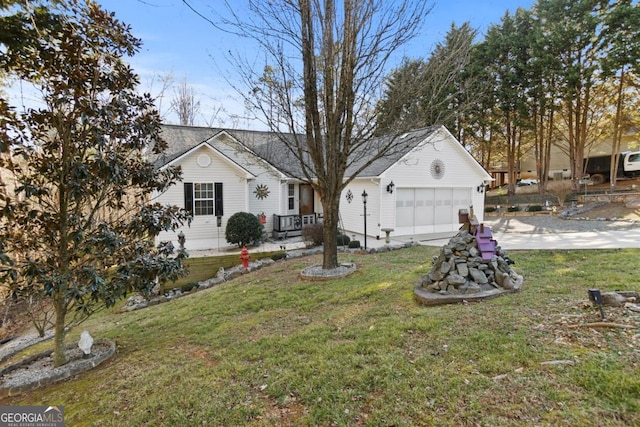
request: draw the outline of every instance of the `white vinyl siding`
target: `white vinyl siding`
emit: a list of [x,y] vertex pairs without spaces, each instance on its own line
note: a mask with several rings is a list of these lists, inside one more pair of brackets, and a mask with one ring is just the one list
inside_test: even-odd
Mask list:
[[[163,232],[159,234],[158,240],[171,240],[177,248],[177,234],[182,230],[186,237],[185,247],[189,250],[208,249],[227,246],[226,240],[224,239],[226,223],[229,217],[234,213],[242,211],[248,211],[247,196],[248,191],[246,178],[241,176],[241,172],[226,161],[220,161],[218,154],[204,146],[179,161],[177,165],[183,170],[182,179],[183,183],[198,183],[211,184],[215,190],[215,183],[222,183],[224,189],[223,198],[224,212],[221,227],[217,227],[217,219],[213,212],[206,215],[194,215],[190,226],[185,226],[175,232]],[[164,193],[158,196],[158,202],[185,207],[184,185],[180,183],[171,187]],[[201,166],[196,162],[201,153],[211,157],[212,161],[210,165],[206,167]]]

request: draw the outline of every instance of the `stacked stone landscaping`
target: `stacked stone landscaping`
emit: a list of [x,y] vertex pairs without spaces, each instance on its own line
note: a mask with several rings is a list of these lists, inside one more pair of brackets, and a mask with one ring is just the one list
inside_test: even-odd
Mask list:
[[512,262],[504,253],[494,240],[496,250],[489,256],[480,252],[475,234],[465,230],[461,231],[442,247],[438,256],[434,256],[430,272],[419,280],[414,293],[417,300],[426,305],[436,305],[483,299],[519,291],[523,283],[523,277],[515,272],[511,267]]

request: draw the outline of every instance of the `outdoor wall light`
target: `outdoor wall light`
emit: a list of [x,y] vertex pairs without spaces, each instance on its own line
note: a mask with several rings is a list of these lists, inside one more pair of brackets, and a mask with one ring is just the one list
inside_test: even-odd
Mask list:
[[479,193],[483,193],[485,189],[485,184],[483,183],[477,187],[477,192]]
[[393,192],[395,185],[392,180],[387,186],[386,189],[388,193],[393,193]]

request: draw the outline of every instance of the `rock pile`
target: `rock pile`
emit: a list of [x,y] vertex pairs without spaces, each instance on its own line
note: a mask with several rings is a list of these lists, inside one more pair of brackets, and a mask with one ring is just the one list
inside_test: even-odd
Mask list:
[[487,260],[482,257],[478,249],[475,236],[468,231],[462,230],[442,247],[438,256],[434,256],[431,272],[419,279],[416,290],[416,296],[422,302],[429,305],[451,303],[474,298],[481,299],[509,292],[516,292],[520,290],[523,282],[523,277],[515,272],[511,267],[512,262],[502,251],[500,247],[496,245],[496,255]]

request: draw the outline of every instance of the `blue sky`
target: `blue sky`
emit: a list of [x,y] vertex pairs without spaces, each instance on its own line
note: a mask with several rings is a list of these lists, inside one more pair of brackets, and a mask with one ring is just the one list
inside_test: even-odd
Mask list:
[[[143,41],[141,52],[128,60],[142,79],[141,89],[154,95],[160,94],[162,77],[172,73],[175,81],[185,79],[192,86],[201,104],[201,116],[197,123],[203,125],[210,121],[213,126],[234,127],[251,127],[251,123],[240,121],[233,122],[226,113],[218,113],[218,120],[212,119],[215,110],[222,105],[228,114],[242,114],[243,106],[237,102],[238,96],[225,79],[226,74],[220,67],[226,67],[225,52],[240,47],[238,38],[215,29],[212,25],[196,15],[180,0],[97,0],[104,8],[115,13],[118,18],[131,26],[133,33]],[[507,10],[514,12],[519,6],[528,9],[534,4],[534,0],[436,0],[432,11],[425,22],[420,36],[398,54],[398,62],[403,56],[427,58],[434,44],[442,40],[453,22],[459,25],[467,21],[483,35],[490,24],[498,23]],[[223,0],[189,0],[190,4],[212,18],[211,5],[221,4]],[[160,107],[167,122],[176,121],[175,117],[168,112],[169,100],[173,95],[173,89],[168,89]],[[246,2],[240,0],[230,0],[240,6]]]

